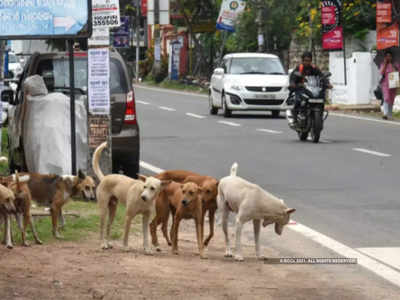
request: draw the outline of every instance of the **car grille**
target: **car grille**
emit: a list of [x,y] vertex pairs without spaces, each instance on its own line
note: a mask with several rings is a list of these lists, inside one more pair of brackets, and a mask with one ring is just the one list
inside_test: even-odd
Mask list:
[[285,101],[283,100],[275,100],[257,99],[244,99],[244,101],[246,104],[253,105],[280,105]]
[[[257,92],[278,92],[283,88],[281,87],[265,87],[247,86],[245,87],[248,91]],[[266,90],[263,90],[264,89]]]

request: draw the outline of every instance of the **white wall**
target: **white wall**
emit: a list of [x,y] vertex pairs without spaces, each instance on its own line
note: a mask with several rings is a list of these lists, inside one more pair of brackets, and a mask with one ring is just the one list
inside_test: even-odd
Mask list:
[[347,79],[347,85],[345,85],[344,68],[343,52],[331,52],[329,59],[329,69],[332,74],[331,81],[334,87],[331,94],[332,103],[349,104],[369,104],[375,98],[373,92],[379,80],[379,72],[373,60],[373,55],[369,52],[353,52],[351,57],[346,59]]

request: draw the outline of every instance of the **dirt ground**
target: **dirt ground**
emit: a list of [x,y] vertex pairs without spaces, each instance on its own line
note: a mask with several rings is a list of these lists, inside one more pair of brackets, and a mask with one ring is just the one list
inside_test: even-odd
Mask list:
[[[197,254],[193,224],[186,221],[182,224],[179,244],[180,256],[172,255],[161,234],[159,236],[163,251],[147,257],[143,252],[141,232],[131,235],[130,244],[133,249],[130,253],[123,251],[119,241],[114,242],[114,248],[106,251],[100,249],[97,234],[80,243],[60,241],[40,246],[34,245],[29,248],[17,246],[11,251],[0,246],[0,300],[47,299],[278,299],[396,299],[395,289],[386,289],[384,282],[376,282],[373,276],[360,276],[360,267],[355,265],[347,265],[331,267],[320,265],[271,265],[255,259],[253,242],[245,237],[243,241],[248,244],[242,249],[246,262],[237,262],[223,257],[224,247],[222,231],[220,227],[216,227],[216,234],[208,250],[208,260],[201,260]],[[280,253],[274,248],[264,247],[264,253],[269,257],[279,257]]]

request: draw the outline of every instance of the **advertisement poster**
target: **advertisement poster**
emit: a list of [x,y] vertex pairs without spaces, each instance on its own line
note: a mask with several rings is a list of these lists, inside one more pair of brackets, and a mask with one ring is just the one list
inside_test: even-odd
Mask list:
[[246,1],[242,0],[223,0],[220,11],[217,21],[216,28],[219,30],[225,30],[230,32],[234,32],[235,30],[235,24],[239,14],[244,11],[246,5]]
[[88,60],[89,74],[88,78],[89,110],[90,113],[96,115],[110,115],[110,97],[109,80],[110,76],[109,57],[109,48],[96,48],[94,49],[89,49],[88,54]]
[[322,46],[324,50],[343,50],[343,29],[340,25],[341,6],[342,4],[340,0],[323,0],[321,3],[321,13],[322,35]]
[[120,19],[121,26],[119,27],[117,31],[113,33],[113,46],[116,48],[129,48],[130,32],[129,27],[130,29],[130,20],[128,16],[122,16]]
[[323,49],[328,50],[339,50],[343,49],[343,29],[340,25],[334,29],[333,30],[323,34],[323,38],[322,42],[323,44]]
[[381,50],[392,47],[399,47],[399,24],[397,23],[392,24],[394,25],[389,26],[383,25],[385,24],[379,24],[378,22],[377,27],[377,50]]
[[92,8],[93,26],[94,28],[99,27],[107,27],[111,28],[120,26],[120,19],[119,0],[92,0]]
[[88,30],[86,29],[89,17],[89,1],[78,0],[60,1],[0,1],[0,36],[4,36],[8,37],[25,36],[74,35],[80,35],[80,32]]
[[376,23],[391,23],[392,21],[392,4],[389,2],[377,2],[376,13]]

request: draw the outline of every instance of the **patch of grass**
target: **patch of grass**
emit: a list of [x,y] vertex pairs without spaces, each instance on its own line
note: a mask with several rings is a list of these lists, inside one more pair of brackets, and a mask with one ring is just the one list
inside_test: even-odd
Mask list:
[[[71,201],[63,207],[63,211],[79,214],[79,217],[71,216],[65,216],[65,223],[64,230],[59,230],[62,236],[64,241],[81,241],[92,236],[93,233],[99,233],[99,220],[97,204],[92,202],[75,201]],[[46,216],[42,217],[34,217],[34,223],[40,239],[45,243],[53,242],[57,240],[52,236],[52,224],[50,216]],[[120,239],[123,234],[123,230],[125,211],[125,206],[119,204],[111,231],[111,239]],[[15,222],[13,222],[13,234],[15,245],[21,245],[21,234]],[[139,223],[141,219],[139,215],[133,222],[131,233],[139,230]],[[34,243],[33,234],[28,226],[27,235],[27,239],[30,243]]]
[[[1,130],[1,155],[4,156],[8,157],[9,156],[8,153],[8,128],[6,127],[2,127]],[[1,163],[0,166],[0,175],[8,175],[9,173],[8,164],[6,163]]]

